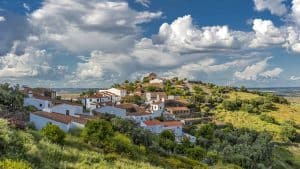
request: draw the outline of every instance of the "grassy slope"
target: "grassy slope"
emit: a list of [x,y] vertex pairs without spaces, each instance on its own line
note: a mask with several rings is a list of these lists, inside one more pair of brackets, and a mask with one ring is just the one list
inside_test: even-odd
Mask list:
[[28,131],[31,133],[26,133],[22,131],[18,132],[28,138],[26,144],[28,151],[27,156],[30,162],[35,164],[34,168],[40,168],[44,169],[51,168],[71,168],[92,169],[105,168],[110,169],[114,168],[135,169],[142,169],[159,168],[161,167],[156,167],[146,162],[140,161],[131,160],[123,157],[117,154],[105,154],[89,145],[83,143],[76,137],[72,136],[68,134],[66,138],[65,144],[63,148],[55,144],[52,144],[41,139],[39,133],[35,131]]
[[[240,128],[244,127],[258,131],[263,131],[265,130],[273,134],[275,140],[280,142],[280,126],[275,124],[268,123],[260,119],[259,115],[251,114],[241,111],[233,112],[220,110],[216,112],[216,117],[219,121],[232,123],[234,127]],[[292,145],[284,146],[277,147],[274,151],[274,157],[278,163],[282,165],[283,168],[292,169],[296,168],[300,168],[300,144],[298,143]],[[293,103],[289,105],[276,104],[277,110],[269,112],[267,114],[274,117],[277,122],[281,123],[287,120],[293,120],[299,127],[300,123],[300,103]],[[229,98],[228,99],[232,100],[237,97],[240,99],[249,99],[256,98],[261,96],[255,94],[240,92],[232,92],[228,94]]]

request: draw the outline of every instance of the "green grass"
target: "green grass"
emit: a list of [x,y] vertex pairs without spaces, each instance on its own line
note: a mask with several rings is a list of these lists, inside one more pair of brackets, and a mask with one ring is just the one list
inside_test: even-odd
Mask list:
[[91,146],[84,143],[77,137],[72,136],[68,134],[65,140],[65,146],[58,146],[60,145],[50,143],[41,138],[38,132],[34,131],[27,133],[20,131],[19,134],[24,135],[21,137],[26,138],[25,144],[27,151],[26,156],[28,161],[33,164],[33,168],[39,168],[43,169],[52,168],[76,168],[87,169],[94,168],[92,169],[105,168],[113,168],[136,169],[142,169],[159,168],[161,167],[156,167],[147,162],[132,160],[121,156],[117,154],[104,154],[101,150]]

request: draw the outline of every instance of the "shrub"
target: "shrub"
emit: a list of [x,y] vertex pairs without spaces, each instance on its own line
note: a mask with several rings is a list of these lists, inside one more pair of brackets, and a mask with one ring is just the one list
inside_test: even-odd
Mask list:
[[106,141],[108,141],[109,138],[113,136],[114,133],[112,127],[111,123],[108,122],[108,121],[101,119],[96,120],[88,121],[86,125],[81,134],[81,136],[85,142],[91,143],[95,145],[99,145],[101,146],[105,145]]
[[57,126],[49,123],[44,127],[42,128],[41,133],[45,138],[54,143],[62,144],[64,141],[65,135],[64,131],[63,131]]
[[167,139],[173,141],[175,141],[175,135],[172,131],[168,130],[164,130],[166,131],[161,132],[160,137],[162,139]]
[[188,148],[186,151],[187,156],[193,159],[201,161],[199,160],[201,160],[205,157],[206,153],[205,149],[202,148],[198,146],[193,148]]
[[33,122],[29,122],[28,124],[27,122],[27,128],[33,130],[37,129],[36,128],[34,123]]
[[288,122],[283,122],[285,123],[281,124],[281,127],[282,125],[280,135],[282,136],[285,141],[295,141],[297,134],[297,132],[295,128],[291,123],[287,121]]
[[205,138],[211,140],[209,139],[213,139],[214,135],[214,126],[211,124],[203,124],[205,125],[201,125],[201,127],[196,131],[196,135],[199,136],[201,136]]
[[0,169],[31,169],[31,167],[29,163],[25,161],[20,160],[16,160],[6,159],[2,161],[0,161]]
[[266,115],[267,114],[262,114],[261,113],[260,118],[262,121],[266,121],[266,122],[275,124],[276,122],[274,117]]

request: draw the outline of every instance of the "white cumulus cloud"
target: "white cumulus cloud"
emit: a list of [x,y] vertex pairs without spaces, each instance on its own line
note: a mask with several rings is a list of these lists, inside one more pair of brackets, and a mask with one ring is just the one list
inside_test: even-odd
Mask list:
[[276,15],[281,16],[287,13],[287,8],[285,4],[283,3],[287,0],[254,0],[255,8],[258,12],[259,11],[269,10],[271,13],[272,14]]
[[4,22],[6,19],[4,16],[0,16],[0,22]]
[[282,72],[284,70],[278,67],[271,70],[268,70],[260,74],[260,76],[267,78],[273,78],[278,77]]
[[268,60],[269,60],[273,57],[267,57],[267,58],[252,65],[247,66],[243,71],[236,71],[234,74],[235,77],[241,80],[257,80],[258,75],[265,71],[265,68],[266,70]]

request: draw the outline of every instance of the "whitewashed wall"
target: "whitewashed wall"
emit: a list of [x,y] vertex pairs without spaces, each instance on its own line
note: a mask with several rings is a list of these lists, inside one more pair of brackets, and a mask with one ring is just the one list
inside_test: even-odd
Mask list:
[[116,115],[118,117],[125,118],[126,116],[126,110],[124,109],[119,108],[112,106],[103,106],[103,107],[95,109],[94,111],[98,112],[99,113],[106,113]]
[[30,122],[33,122],[35,125],[36,129],[40,130],[46,125],[48,124],[46,123],[51,123],[58,126],[61,129],[66,132],[69,131],[69,124],[66,124],[59,122],[49,119],[43,117],[30,113]]
[[24,101],[24,106],[33,106],[37,108],[39,110],[47,111],[48,112],[52,110],[50,108],[52,105],[51,101],[38,99],[34,98],[25,98]]
[[58,113],[63,114],[65,115],[67,110],[69,110],[71,116],[72,115],[81,114],[83,113],[83,109],[82,106],[71,105],[65,104],[62,104],[58,105],[52,107],[52,112],[54,112]]

